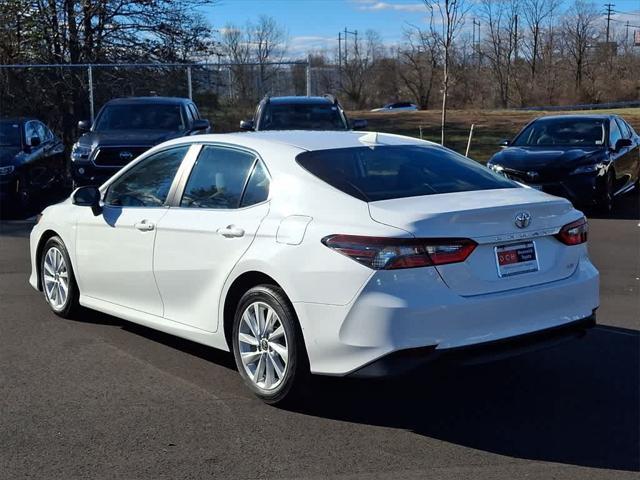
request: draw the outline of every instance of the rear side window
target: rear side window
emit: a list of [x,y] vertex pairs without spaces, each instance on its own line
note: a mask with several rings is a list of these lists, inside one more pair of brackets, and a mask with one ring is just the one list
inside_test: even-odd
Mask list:
[[209,146],[204,146],[188,179],[180,206],[192,208],[232,209],[239,207],[247,179],[252,170],[256,159],[255,155],[244,151],[221,147]]
[[262,162],[258,161],[255,166],[248,182],[241,201],[240,207],[245,207],[257,204],[267,200],[269,193],[269,186],[270,184],[265,167],[263,166]]
[[399,146],[359,147],[305,152],[298,155],[296,159],[301,166],[322,180],[345,193],[365,201],[374,201],[445,193],[518,187],[515,183],[494,173],[477,163],[451,151],[435,146],[422,146],[405,145]]

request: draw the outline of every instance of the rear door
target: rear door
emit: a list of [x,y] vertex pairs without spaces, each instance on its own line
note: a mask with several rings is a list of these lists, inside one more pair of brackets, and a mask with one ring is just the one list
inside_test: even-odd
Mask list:
[[265,166],[255,153],[241,149],[205,144],[200,152],[184,186],[184,191],[176,203],[159,222],[154,255],[154,272],[164,305],[164,318],[210,332],[217,331],[220,295],[224,284],[230,272],[251,244],[262,221],[269,211],[268,197],[269,179]]

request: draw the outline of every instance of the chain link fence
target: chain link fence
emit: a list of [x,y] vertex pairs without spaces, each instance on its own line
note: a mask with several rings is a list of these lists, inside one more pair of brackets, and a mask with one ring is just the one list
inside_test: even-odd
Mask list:
[[0,117],[16,117],[31,116],[42,120],[61,135],[68,146],[77,136],[76,125],[79,120],[94,119],[102,105],[112,98],[135,96],[172,96],[193,98],[203,115],[214,123],[216,131],[236,130],[240,118],[251,114],[257,103],[264,95],[313,95],[327,92],[322,71],[312,72],[309,60],[283,62],[235,64],[224,62],[189,64],[102,64],[50,65],[44,64],[0,65]]

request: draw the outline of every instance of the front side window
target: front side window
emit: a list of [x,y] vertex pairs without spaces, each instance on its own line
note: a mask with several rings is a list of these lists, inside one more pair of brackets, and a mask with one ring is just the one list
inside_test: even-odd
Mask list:
[[628,139],[632,138],[632,134],[630,128],[627,123],[623,120],[619,118],[616,119],[616,120],[620,129],[622,133],[623,138],[627,138]]
[[468,191],[508,188],[516,188],[516,184],[509,180],[494,173],[477,163],[449,150],[435,146],[400,145],[396,146],[358,147],[311,151],[299,154],[296,159],[301,166],[320,179],[345,193],[368,202],[408,197]]
[[256,159],[255,155],[245,151],[228,148],[212,146],[204,146],[201,151],[188,179],[180,205],[182,207],[195,208],[234,209],[239,207],[247,179],[253,168]]
[[94,129],[96,131],[111,131],[136,129],[137,130],[151,130],[174,131],[185,130],[185,124],[180,105],[166,104],[119,104],[105,106],[96,122]]
[[605,142],[605,120],[584,118],[586,119],[549,118],[535,121],[527,126],[517,137],[511,145],[516,146],[538,147],[555,146],[574,146],[578,147],[591,146],[602,146]]
[[41,140],[42,142],[42,138],[41,138],[37,128],[37,123],[33,121],[31,121],[25,124],[25,137],[28,145],[32,145],[32,142],[31,144],[33,138],[37,138]]
[[167,198],[172,182],[183,159],[190,146],[186,145],[155,153],[138,163],[116,180],[109,188],[105,196],[105,203],[112,206],[131,207],[158,207],[163,206]]
[[609,144],[611,148],[615,147],[618,140],[622,139],[622,134],[618,126],[616,121],[612,119],[610,123],[610,131]]
[[259,126],[260,130],[348,130],[346,122],[337,105],[331,104],[267,104],[263,110],[263,114]]

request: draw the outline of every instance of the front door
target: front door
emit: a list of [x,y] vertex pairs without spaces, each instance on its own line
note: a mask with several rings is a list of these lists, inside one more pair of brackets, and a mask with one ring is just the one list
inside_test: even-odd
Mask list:
[[252,243],[262,221],[269,211],[268,195],[269,179],[264,165],[253,153],[238,149],[209,145],[204,145],[190,174],[178,206],[170,208],[158,225],[154,257],[154,271],[165,309],[164,318],[203,330],[213,332],[217,330],[220,295],[224,284],[230,272]]
[[180,146],[153,154],[126,171],[109,186],[104,195],[104,208],[102,214],[94,216],[90,209],[80,207],[77,225],[76,257],[78,284],[83,295],[158,316],[163,314],[162,303],[153,274],[153,251],[157,225],[169,210],[165,204],[176,173],[189,146]]

